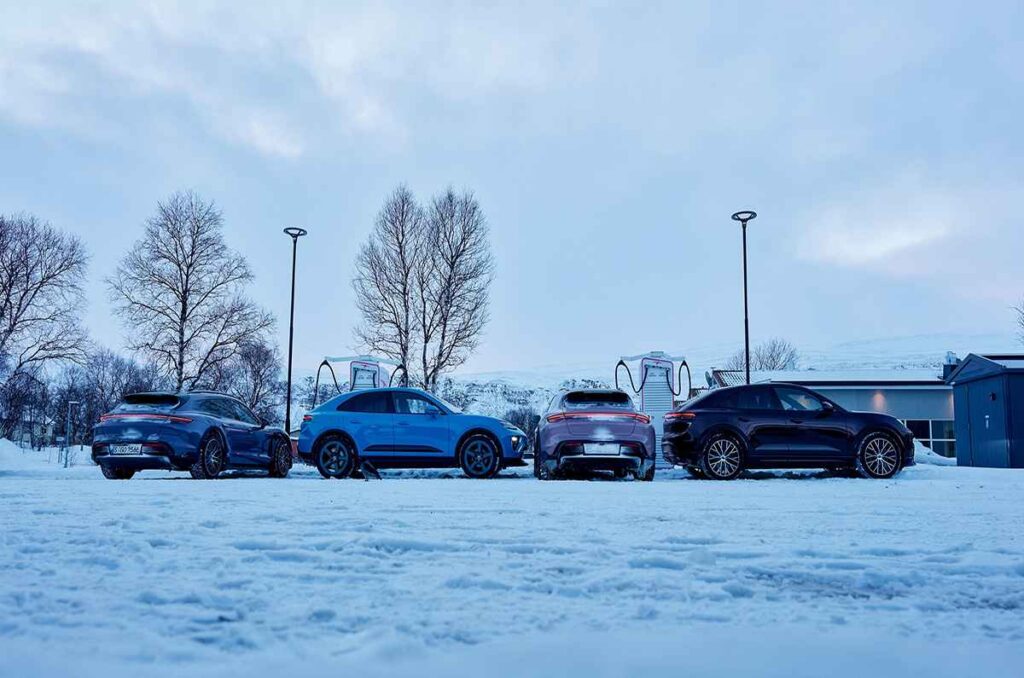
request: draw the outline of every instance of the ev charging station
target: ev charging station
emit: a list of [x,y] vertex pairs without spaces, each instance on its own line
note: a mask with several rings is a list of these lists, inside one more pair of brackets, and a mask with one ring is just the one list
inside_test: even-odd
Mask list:
[[396,376],[401,370],[400,384],[405,385],[407,381],[407,374],[402,363],[388,359],[365,355],[339,357],[331,356],[325,357],[318,368],[314,388],[314,407],[316,397],[319,393],[319,384],[321,372],[325,366],[330,373],[337,393],[342,392],[332,364],[343,363],[349,363],[349,370],[348,391],[354,391],[372,388],[379,388],[393,385]]
[[[633,356],[623,356],[615,366],[615,388],[620,389],[618,377],[620,366],[625,368],[634,394],[638,397],[638,409],[651,417],[651,422],[655,429],[656,441],[656,468],[667,468],[671,466],[664,459],[661,447],[663,433],[664,415],[673,410],[676,397],[682,394],[688,399],[691,384],[687,385],[685,395],[679,382],[684,365],[689,379],[689,368],[684,356],[672,356],[660,351],[654,351]],[[630,364],[639,361],[640,382],[638,387],[634,381]]]

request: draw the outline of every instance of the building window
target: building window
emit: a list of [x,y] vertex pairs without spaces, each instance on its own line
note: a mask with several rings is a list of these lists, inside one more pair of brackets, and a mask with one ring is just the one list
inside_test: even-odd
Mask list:
[[905,424],[919,442],[938,454],[948,457],[955,457],[955,445],[954,422],[950,420],[905,420]]
[[907,420],[905,423],[909,430],[913,433],[914,437],[922,441],[931,440],[930,427],[930,420]]

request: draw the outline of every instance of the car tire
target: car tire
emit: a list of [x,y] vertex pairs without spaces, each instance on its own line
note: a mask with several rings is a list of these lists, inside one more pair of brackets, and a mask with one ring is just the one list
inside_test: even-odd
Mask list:
[[101,465],[101,472],[106,479],[115,480],[129,480],[135,475],[135,469],[116,468],[105,465]]
[[652,467],[642,474],[636,474],[636,480],[644,482],[652,482],[655,477],[655,466],[650,466]]
[[500,471],[501,459],[498,448],[488,436],[481,434],[476,434],[469,437],[461,444],[458,454],[459,464],[463,472],[467,477],[477,479],[493,478]]
[[279,439],[272,442],[271,460],[269,470],[269,475],[274,478],[286,478],[292,466],[291,444]]
[[535,479],[542,480],[548,479],[541,476],[546,474],[542,470],[545,458],[539,440],[539,431],[533,444],[533,472]]
[[856,461],[856,470],[861,477],[872,479],[885,479],[893,477],[901,470],[901,455],[898,443],[889,435],[881,431],[870,433],[863,438],[859,446]]
[[702,446],[699,462],[700,471],[706,478],[714,480],[732,480],[739,476],[743,469],[743,448],[740,442],[732,435],[719,433],[709,437]]
[[203,439],[199,447],[198,459],[190,468],[190,473],[194,479],[215,479],[226,467],[226,449],[222,439],[216,432],[209,432]]
[[351,476],[357,467],[355,449],[344,437],[337,435],[329,435],[320,440],[316,447],[314,458],[317,469],[325,479],[339,479]]

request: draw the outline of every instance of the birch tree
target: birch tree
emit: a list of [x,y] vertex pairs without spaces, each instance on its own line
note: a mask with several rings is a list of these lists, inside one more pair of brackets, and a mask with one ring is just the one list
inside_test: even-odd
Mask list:
[[8,435],[22,415],[26,398],[45,366],[54,361],[83,361],[86,355],[87,337],[79,319],[85,299],[80,285],[86,274],[87,257],[80,241],[31,216],[0,216],[0,438]]
[[254,277],[245,259],[227,247],[223,239],[223,216],[216,206],[192,192],[178,192],[157,206],[156,214],[146,223],[144,235],[122,259],[115,274],[107,280],[116,311],[127,328],[126,342],[130,348],[161,366],[179,391],[194,388],[207,374],[235,356],[244,341],[272,327],[274,318],[244,295],[244,290]]

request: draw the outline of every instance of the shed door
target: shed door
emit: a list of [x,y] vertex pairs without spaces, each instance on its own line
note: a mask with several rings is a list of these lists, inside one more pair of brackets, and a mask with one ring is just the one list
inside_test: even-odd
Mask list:
[[986,467],[1005,468],[1009,467],[1005,395],[1002,378],[994,378],[981,380],[968,384],[969,411],[971,419],[971,445],[973,466]]

